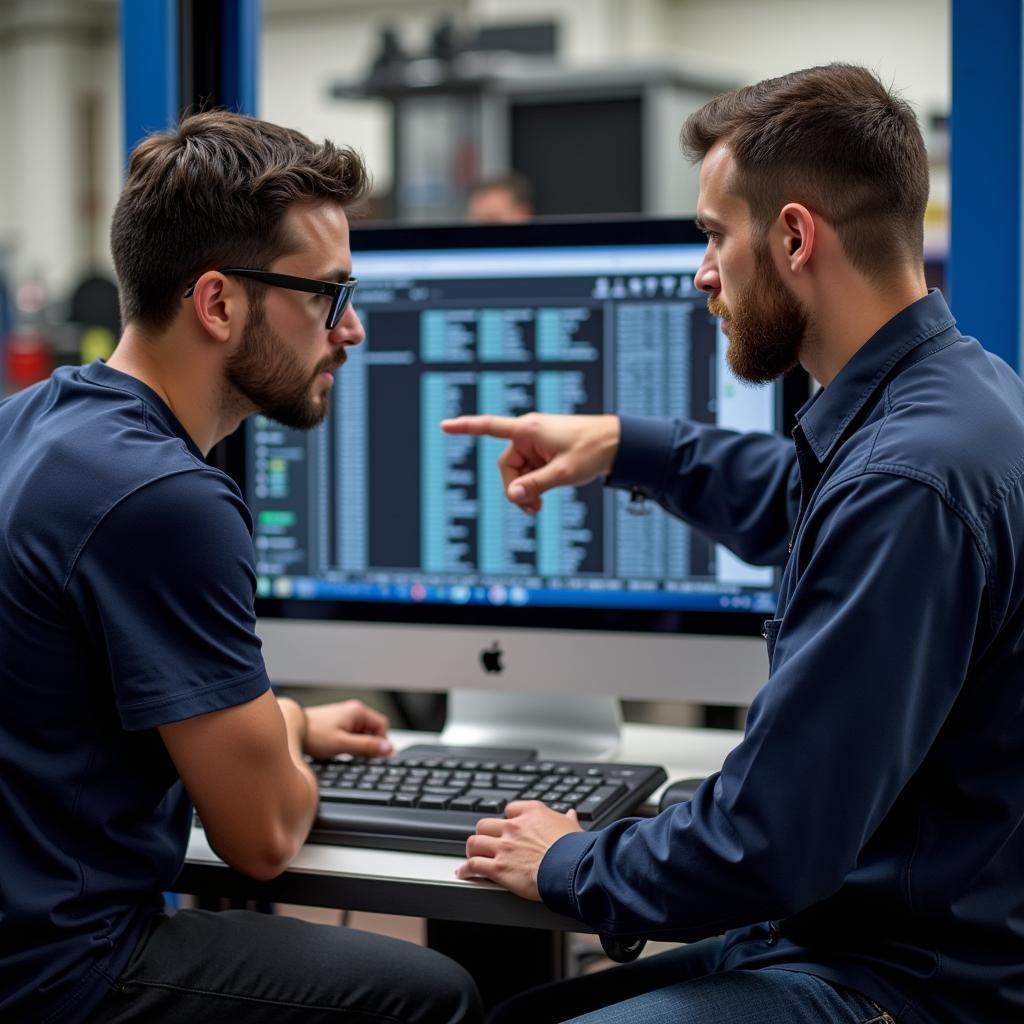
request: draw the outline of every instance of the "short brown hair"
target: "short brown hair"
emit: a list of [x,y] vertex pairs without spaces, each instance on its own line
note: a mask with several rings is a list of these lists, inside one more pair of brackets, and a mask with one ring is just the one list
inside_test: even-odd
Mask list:
[[929,187],[927,156],[919,126],[910,105],[884,86],[874,73],[860,66],[836,63],[800,71],[717,96],[687,119],[680,135],[684,151],[694,160],[701,160],[718,141],[724,142],[734,157],[736,170],[731,187],[748,202],[754,222],[764,232],[788,201],[802,202],[827,219],[836,230],[848,259],[863,273],[874,280],[895,266],[923,259],[923,222]]
[[148,135],[131,153],[126,183],[115,208],[111,231],[111,248],[120,288],[122,320],[162,330],[173,320],[188,284],[208,269],[229,265],[264,268],[289,250],[290,242],[283,229],[284,214],[293,203],[304,201],[335,202],[347,208],[364,196],[370,183],[362,159],[354,150],[327,142],[315,144],[299,132],[225,110],[212,110],[184,117],[175,130]]

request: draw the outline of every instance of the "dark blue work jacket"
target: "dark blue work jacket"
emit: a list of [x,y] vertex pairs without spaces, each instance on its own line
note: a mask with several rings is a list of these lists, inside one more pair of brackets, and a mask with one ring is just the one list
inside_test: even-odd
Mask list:
[[606,933],[688,941],[726,931],[722,969],[779,967],[808,972],[864,992],[906,1024],[989,1024],[1024,1020],[1024,459],[1024,384],[1004,363],[958,331],[942,297],[933,291],[889,321],[800,412],[793,442],[768,435],[740,435],[688,422],[625,419],[612,485],[635,487],[750,562],[785,564],[777,617],[765,624],[770,676],[751,708],[744,739],[692,800],[651,819],[622,821],[596,834],[573,834],[557,841],[541,863],[540,886],[545,903]]

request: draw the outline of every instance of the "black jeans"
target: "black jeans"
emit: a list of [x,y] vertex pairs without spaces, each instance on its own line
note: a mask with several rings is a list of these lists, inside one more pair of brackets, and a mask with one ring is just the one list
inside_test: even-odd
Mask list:
[[362,1024],[403,1021],[412,1024],[475,1024],[483,1018],[475,983],[460,966],[430,949],[366,932],[246,911],[183,910],[169,917],[160,915],[140,942],[124,972],[91,1017],[88,1024],[162,1024],[168,1022],[227,1024],[234,1021],[274,1024],[324,1022]]

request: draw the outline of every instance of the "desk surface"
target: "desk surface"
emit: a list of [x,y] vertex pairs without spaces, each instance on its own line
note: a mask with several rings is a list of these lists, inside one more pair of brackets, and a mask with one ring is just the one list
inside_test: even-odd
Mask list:
[[[229,869],[211,849],[201,828],[193,828],[185,867],[175,888],[181,892],[418,916],[447,920],[487,922],[550,929],[581,930],[579,921],[554,914],[540,904],[523,900],[488,882],[459,880],[453,875],[461,857],[356,848],[307,843],[284,874],[268,882],[257,882]],[[707,775],[716,770],[742,734],[732,731],[626,724],[623,729],[623,743],[618,758],[624,762],[664,764],[670,780]],[[437,742],[433,734],[395,731],[393,738],[399,749],[417,742]],[[661,791],[651,795],[655,806]]]

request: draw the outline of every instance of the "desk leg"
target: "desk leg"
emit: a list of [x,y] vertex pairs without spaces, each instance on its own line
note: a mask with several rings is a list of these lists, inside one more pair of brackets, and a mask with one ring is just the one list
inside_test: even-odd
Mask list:
[[466,968],[479,986],[485,1009],[489,1010],[511,995],[565,976],[566,956],[566,934],[539,929],[435,920],[428,920],[426,928],[427,945],[451,958]]

